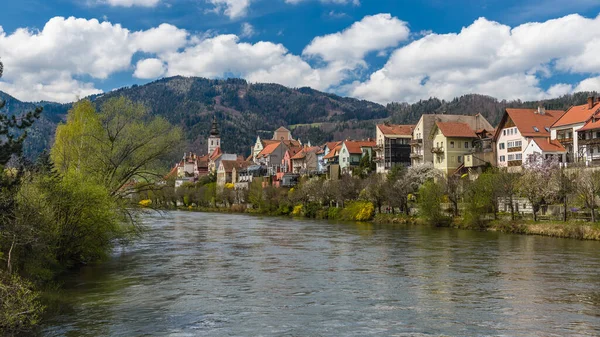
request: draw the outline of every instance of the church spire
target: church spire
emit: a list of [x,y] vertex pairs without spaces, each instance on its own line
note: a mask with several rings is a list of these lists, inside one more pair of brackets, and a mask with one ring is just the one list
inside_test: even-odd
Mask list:
[[216,116],[216,114],[213,118],[212,126],[211,127],[210,132],[210,136],[218,137],[220,136],[220,132],[219,131]]

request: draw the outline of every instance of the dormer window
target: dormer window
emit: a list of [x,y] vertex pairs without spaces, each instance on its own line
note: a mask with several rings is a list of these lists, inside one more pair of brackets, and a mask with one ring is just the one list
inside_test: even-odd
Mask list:
[[538,127],[534,126],[533,127],[533,128],[535,132],[539,132],[539,131]]
[[551,132],[550,131],[549,127],[545,127],[545,129],[547,132]]

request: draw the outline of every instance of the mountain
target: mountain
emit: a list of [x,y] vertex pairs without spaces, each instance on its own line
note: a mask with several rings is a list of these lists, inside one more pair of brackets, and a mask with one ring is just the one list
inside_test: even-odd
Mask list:
[[[111,97],[125,96],[147,106],[151,114],[163,116],[173,124],[179,125],[185,130],[187,145],[182,151],[206,152],[206,139],[214,114],[219,121],[224,151],[248,155],[257,135],[270,138],[273,130],[283,125],[292,130],[294,137],[316,145],[330,140],[350,138],[359,139],[375,136],[375,124],[388,120],[394,123],[416,123],[423,113],[469,114],[482,113],[493,125],[498,123],[506,107],[535,107],[542,105],[549,109],[567,109],[570,105],[583,104],[591,93],[584,92],[549,100],[524,102],[499,100],[489,96],[470,94],[448,101],[432,98],[411,104],[403,103],[391,103],[386,106],[363,100],[342,97],[308,88],[289,88],[276,84],[251,84],[241,79],[212,80],[203,78],[178,76],[158,80],[141,86],[136,85],[89,98],[99,105]],[[0,92],[0,98],[8,101],[3,113],[18,114],[42,105],[44,111],[41,118],[30,133],[25,146],[25,154],[31,159],[50,146],[56,125],[64,119],[72,104],[61,104],[49,102],[25,103]]]

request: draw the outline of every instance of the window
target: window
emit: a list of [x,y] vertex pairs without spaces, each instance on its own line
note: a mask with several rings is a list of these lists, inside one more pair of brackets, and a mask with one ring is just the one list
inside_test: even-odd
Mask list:
[[458,156],[457,159],[458,163],[462,163],[462,156]]
[[514,159],[514,154],[509,154],[508,157],[508,161],[513,161]]
[[465,142],[464,144],[464,148],[466,149],[469,148],[469,142]]
[[505,162],[505,157],[506,156],[502,155],[500,157],[500,162]]
[[454,148],[454,141],[451,141],[450,144],[450,148]]
[[515,153],[515,160],[522,160],[522,155],[521,153],[517,153],[516,155]]
[[211,147],[213,144],[213,140],[211,140]]
[[457,142],[459,143],[457,145],[460,150],[461,147],[461,142]]
[[343,161],[344,162],[346,162],[346,158],[344,156]]
[[533,128],[535,132],[539,132],[539,130],[537,126],[533,126]]
[[440,147],[439,142],[436,142],[436,147],[440,148],[438,147]]
[[550,131],[549,127],[545,127],[545,129],[547,132],[551,132]]
[[505,143],[499,143],[499,149],[505,149]]
[[503,131],[503,135],[506,136],[506,131],[508,130],[504,129]]

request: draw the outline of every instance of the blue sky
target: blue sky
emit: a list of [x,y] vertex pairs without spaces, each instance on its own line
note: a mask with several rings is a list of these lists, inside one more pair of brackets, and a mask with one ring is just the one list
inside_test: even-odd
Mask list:
[[455,96],[475,92],[508,99],[542,99],[581,90],[600,90],[600,61],[596,61],[600,46],[600,0],[482,0],[414,0],[410,1],[390,0],[22,0],[4,2],[0,15],[0,56],[6,67],[5,76],[0,82],[0,89],[24,100],[51,100],[67,102],[91,94],[133,84],[142,84],[164,76],[243,77],[252,82],[275,82],[294,87],[309,86],[322,90],[384,103],[392,101],[414,101],[432,96],[450,99]]

